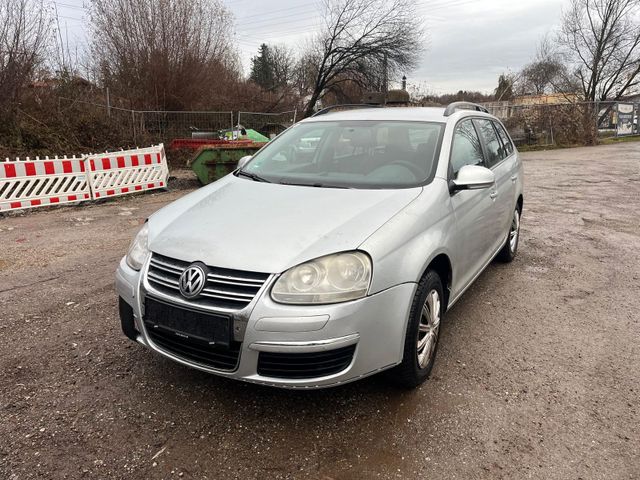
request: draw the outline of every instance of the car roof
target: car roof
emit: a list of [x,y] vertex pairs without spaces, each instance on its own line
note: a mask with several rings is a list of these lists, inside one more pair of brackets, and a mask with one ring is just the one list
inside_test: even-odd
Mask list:
[[325,113],[305,119],[303,122],[341,121],[345,120],[356,121],[362,120],[385,121],[421,121],[445,123],[451,120],[456,120],[463,116],[472,115],[477,115],[495,118],[489,114],[473,110],[469,110],[463,109],[457,110],[449,116],[444,116],[445,108],[439,107],[386,107],[384,108],[360,108],[338,111],[338,110]]
[[389,120],[398,121],[402,120],[407,121],[429,121],[446,122],[448,117],[444,117],[445,108],[423,107],[388,107],[384,108],[361,108],[329,112],[304,120],[305,122],[314,121],[368,120],[381,121]]

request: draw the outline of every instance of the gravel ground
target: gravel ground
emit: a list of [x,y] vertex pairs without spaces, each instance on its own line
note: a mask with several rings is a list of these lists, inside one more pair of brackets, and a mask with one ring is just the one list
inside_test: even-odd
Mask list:
[[616,145],[524,154],[527,184],[519,257],[510,265],[492,264],[448,315],[442,327],[440,347],[431,380],[415,391],[397,391],[381,375],[333,390],[309,392],[282,391],[218,378],[176,365],[130,342],[119,331],[113,270],[146,215],[184,194],[185,190],[142,195],[96,205],[43,210],[0,220],[0,478],[311,478],[330,479],[379,478],[453,478],[640,479],[640,346],[640,233],[640,142]]

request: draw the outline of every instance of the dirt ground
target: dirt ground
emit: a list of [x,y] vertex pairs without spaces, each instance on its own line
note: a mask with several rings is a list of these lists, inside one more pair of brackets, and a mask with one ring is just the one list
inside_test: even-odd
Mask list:
[[127,340],[120,330],[114,284],[115,267],[144,218],[187,190],[148,194],[95,205],[44,210],[0,219],[0,478],[260,478],[344,479],[367,478],[640,479],[640,185],[640,142],[616,145],[524,154],[526,175],[525,206],[519,255],[511,265],[492,264],[450,312],[442,326],[440,348],[431,380],[415,391],[398,391],[380,376],[332,390],[308,392],[282,391],[218,378],[174,364]]

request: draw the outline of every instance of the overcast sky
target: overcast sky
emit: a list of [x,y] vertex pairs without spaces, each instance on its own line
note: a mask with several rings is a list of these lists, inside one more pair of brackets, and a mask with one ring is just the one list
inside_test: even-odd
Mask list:
[[[534,56],[538,40],[557,26],[562,7],[569,0],[416,0],[417,9],[424,18],[429,40],[418,69],[407,73],[409,86],[416,85],[435,93],[454,92],[463,89],[489,92],[496,88],[499,73],[518,70]],[[237,45],[246,70],[260,43],[282,43],[298,49],[318,26],[322,20],[318,0],[222,0],[234,13]],[[86,44],[86,12],[82,5],[88,0],[56,0],[61,21],[67,25],[71,42],[81,47]]]

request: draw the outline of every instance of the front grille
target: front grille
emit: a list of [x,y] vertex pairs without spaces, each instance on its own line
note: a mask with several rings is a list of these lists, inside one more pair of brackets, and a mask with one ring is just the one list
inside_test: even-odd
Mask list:
[[309,353],[282,353],[260,352],[258,362],[258,373],[261,375],[276,378],[299,379],[323,377],[337,373],[345,369],[351,364],[356,346],[353,345],[328,351]]
[[[240,310],[244,308],[251,302],[268,278],[270,274],[226,269],[208,266],[207,282],[201,294],[196,298],[187,301],[193,305],[205,308],[232,310]],[[167,295],[179,298],[184,301],[179,289],[179,279],[182,272],[192,264],[153,253],[147,275],[148,282],[154,289]]]
[[237,342],[232,342],[229,348],[213,346],[209,345],[205,342],[194,339],[188,339],[182,338],[170,332],[156,329],[149,323],[145,322],[146,329],[149,337],[158,347],[187,361],[209,367],[221,370],[234,370],[238,363],[240,352],[241,343]]

